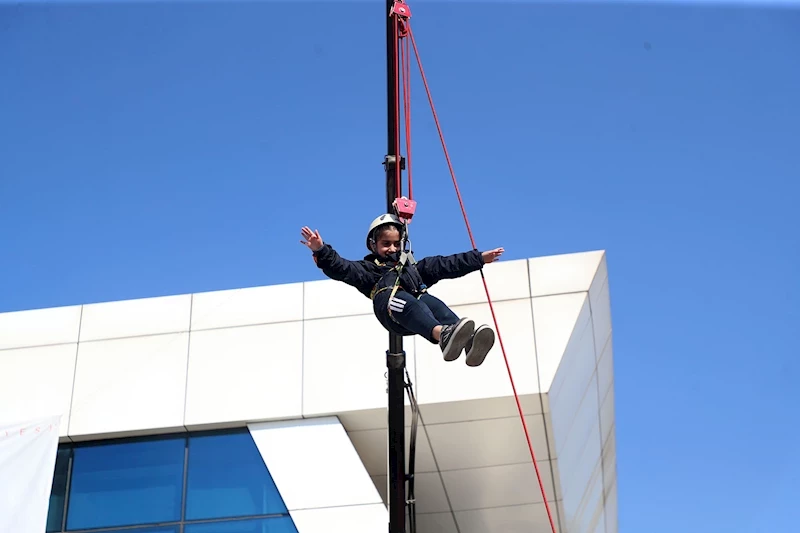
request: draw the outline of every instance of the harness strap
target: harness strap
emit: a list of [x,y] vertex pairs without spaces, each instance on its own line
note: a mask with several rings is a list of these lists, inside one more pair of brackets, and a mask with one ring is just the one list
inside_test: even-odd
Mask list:
[[[390,272],[396,272],[397,276],[395,282],[391,288],[391,293],[387,307],[387,313],[392,320],[397,323],[397,320],[394,318],[391,307],[391,302],[400,288],[402,270],[407,262],[412,265],[416,263],[412,253],[403,251],[397,265],[387,272],[384,276]],[[373,287],[370,294],[370,299],[373,300],[377,294],[390,289],[388,286],[377,289],[379,281]],[[428,289],[424,286],[420,290],[420,294],[415,296],[418,300]],[[376,258],[375,264],[382,265]]]
[[[414,265],[417,264],[412,252],[405,249],[400,253],[400,257],[396,265],[382,276],[374,285],[370,293],[370,299],[374,300],[375,296],[381,292],[390,288],[386,287],[377,290],[378,285],[385,275],[391,272],[396,272],[397,276],[394,284],[391,288],[392,292],[389,298],[389,305],[387,305],[387,310],[388,314],[393,321],[397,322],[393,316],[390,303],[400,288],[400,283],[403,269],[406,264]],[[404,229],[404,233],[402,240],[404,248],[408,245],[408,240],[407,229]],[[423,285],[421,289],[420,294],[415,297],[418,298],[427,291],[427,287]],[[379,266],[385,265],[376,258],[375,263]]]

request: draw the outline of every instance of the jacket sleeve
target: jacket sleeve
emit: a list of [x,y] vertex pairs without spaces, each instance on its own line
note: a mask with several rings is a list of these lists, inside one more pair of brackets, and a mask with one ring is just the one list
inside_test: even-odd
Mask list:
[[314,253],[314,259],[317,265],[326,276],[334,280],[343,282],[356,288],[362,291],[371,289],[372,285],[374,284],[371,273],[360,261],[352,261],[342,258],[327,242],[322,248]]
[[424,258],[417,263],[417,269],[423,281],[427,286],[431,286],[443,279],[453,279],[462,277],[474,271],[480,270],[483,266],[483,260],[481,252],[477,250],[473,250],[468,252],[460,253],[448,256],[432,256]]

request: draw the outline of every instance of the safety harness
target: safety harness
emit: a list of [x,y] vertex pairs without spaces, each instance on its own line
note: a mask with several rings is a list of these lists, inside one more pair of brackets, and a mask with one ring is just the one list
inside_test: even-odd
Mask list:
[[[414,265],[417,263],[409,246],[407,227],[403,225],[403,235],[401,239],[401,243],[403,248],[396,265],[391,269],[382,275],[372,288],[369,299],[374,300],[375,296],[383,291],[391,289],[387,311],[390,317],[393,321],[397,322],[393,316],[390,304],[400,287],[402,272],[406,264]],[[395,271],[397,275],[395,282],[392,287],[383,287],[378,290],[378,286],[385,276]],[[427,291],[427,287],[422,283],[419,295],[415,296],[418,298]],[[374,261],[377,266],[384,266],[388,263],[382,262],[377,257]]]

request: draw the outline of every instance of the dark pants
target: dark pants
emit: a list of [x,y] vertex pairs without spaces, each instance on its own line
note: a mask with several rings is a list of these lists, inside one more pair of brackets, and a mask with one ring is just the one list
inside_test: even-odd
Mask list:
[[[425,338],[433,344],[439,344],[434,338],[432,332],[435,326],[442,325],[455,324],[460,319],[444,302],[425,292],[418,299],[406,291],[398,290],[390,302],[391,290],[386,290],[376,295],[373,303],[375,314],[382,325],[389,331],[402,336],[417,334]],[[391,308],[391,317],[388,313]]]

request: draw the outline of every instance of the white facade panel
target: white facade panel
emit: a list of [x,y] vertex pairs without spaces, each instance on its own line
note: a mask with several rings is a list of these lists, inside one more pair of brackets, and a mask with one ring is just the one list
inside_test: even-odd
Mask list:
[[597,364],[598,382],[598,387],[599,395],[601,398],[605,397],[609,390],[613,385],[613,341],[609,336],[609,339],[601,353]]
[[599,266],[604,257],[604,251],[587,252],[559,255],[529,259],[530,285],[530,293],[532,297],[555,295],[576,292],[585,292],[594,279]]
[[598,464],[588,481],[583,495],[574,515],[568,517],[567,525],[568,531],[589,532],[594,532],[605,533],[605,524],[603,500],[603,482],[601,470],[601,466]]
[[[416,338],[417,370],[416,393],[419,404],[425,404],[510,396],[512,392],[499,340],[496,336],[495,344],[480,367],[466,367],[464,353],[458,360],[450,362],[444,361],[440,347],[420,338]],[[492,302],[500,327],[500,331],[514,378],[517,393],[521,395],[535,394],[539,392],[537,377],[534,336],[530,300]],[[476,325],[486,324],[495,329],[488,303],[452,307],[453,311],[461,317],[468,317],[475,320]]]
[[82,440],[101,435],[128,435],[145,431],[183,429],[186,375],[189,333],[168,334],[79,343],[69,433],[71,437]]
[[352,287],[340,282],[329,280],[319,280],[304,283],[303,311],[305,320],[342,317],[357,315],[373,315],[372,301]]
[[595,340],[596,352],[599,359],[604,350],[605,346],[609,343],[612,333],[609,282],[605,258],[604,257],[598,269],[598,272],[589,289],[589,294],[592,311],[592,318]]
[[601,442],[605,444],[609,439],[612,436],[615,425],[615,405],[614,400],[615,392],[613,388],[609,388],[605,397],[601,398],[601,404],[599,413],[601,433]]
[[[509,533],[549,533],[551,529],[543,503],[524,505],[508,506],[457,512],[456,517],[458,521],[460,533],[484,533],[488,532]],[[560,529],[556,521],[556,532],[561,533],[589,533],[587,532],[574,532]],[[555,507],[551,504],[550,508],[555,521]]]
[[[423,471],[417,470],[415,477],[415,489],[416,511],[418,515],[425,515],[433,513],[451,513],[450,509],[440,476],[437,471]],[[387,501],[388,487],[388,475],[381,475],[379,476],[371,476],[374,484],[382,498],[384,503]],[[386,453],[386,449],[384,447],[384,457]]]
[[[534,464],[529,460],[524,463],[447,471],[442,473],[451,504],[454,511],[472,510],[542,502],[543,498],[537,479]],[[549,461],[536,461],[538,466],[548,500],[553,500],[555,494]]]
[[[249,424],[248,428],[275,483],[289,511],[307,510],[347,506],[359,506],[382,503],[379,494],[360,460],[341,423],[334,416],[314,419]],[[382,526],[386,527],[389,515],[384,515]],[[301,528],[298,533],[306,533]]]
[[374,504],[290,511],[290,514],[299,533],[328,533],[336,531],[346,531],[350,533],[368,533],[381,532],[388,529],[388,516],[386,508],[383,503]]
[[[495,302],[518,299],[526,299],[530,297],[530,292],[528,284],[528,260],[501,261],[485,265],[483,271],[492,301]],[[452,280],[442,280],[430,288],[430,293],[445,302],[450,306],[462,306],[486,303],[486,292],[480,272],[476,271],[458,279]]]
[[[450,507],[442,480],[442,478],[438,472],[422,472],[415,476],[415,497],[417,501],[416,510],[420,513],[433,513],[450,511]],[[388,494],[388,478],[384,475],[381,479],[382,495]]]
[[190,324],[191,302],[191,295],[181,295],[108,302],[84,305],[80,331],[80,342],[180,332],[188,332]]
[[562,519],[568,531],[572,531],[576,522],[580,520],[581,510],[587,503],[589,496],[588,492],[595,480],[602,486],[601,471],[601,447],[599,443],[599,428],[594,428],[583,442],[570,447],[558,461],[559,474],[563,490],[563,505],[565,513]]
[[605,511],[606,533],[616,533],[618,530],[618,510],[617,488],[616,477],[613,484],[610,489],[608,489],[605,498]]
[[553,296],[537,297],[532,299],[536,345],[536,357],[538,364],[538,374],[542,391],[549,391],[552,386],[561,362],[583,307],[587,300],[587,293],[571,293]]
[[592,377],[590,385],[581,398],[576,410],[571,414],[565,413],[562,420],[557,416],[559,411],[554,407],[552,412],[554,416],[554,438],[556,446],[556,450],[559,461],[568,464],[580,454],[580,450],[584,448],[589,435],[594,435],[600,446],[600,423],[599,416],[600,404],[597,396],[596,379]]
[[554,419],[558,424],[556,431],[560,431],[562,425],[566,427],[571,426],[583,397],[595,372],[596,364],[594,341],[588,297],[584,303],[579,315],[548,394]]
[[[602,461],[604,485],[604,491],[607,495],[611,491],[616,482],[617,475],[616,472],[616,439],[614,433],[612,432],[604,443],[603,448],[603,456]],[[617,509],[612,509],[615,514]]]
[[[600,398],[598,394],[598,378],[592,322],[579,319],[568,343],[550,395],[552,437],[557,451],[557,466],[556,473],[563,491],[560,509],[562,525],[567,532],[605,532],[605,513],[603,493],[603,469],[600,412]],[[585,304],[581,316],[587,316]]]
[[[513,417],[519,417],[519,411],[516,401],[512,395],[507,394],[502,396],[449,402],[420,404],[420,411],[426,424],[435,424],[453,422],[463,422]],[[519,399],[525,416],[540,414],[549,410],[549,402],[546,394],[520,394]],[[516,381],[517,377],[516,367],[511,367]],[[506,383],[508,378],[506,373]],[[511,388],[509,383],[507,388]]]
[[194,294],[192,299],[191,330],[195,331],[216,328],[266,324],[280,322],[303,321],[303,283],[288,284],[208,292]]
[[66,307],[19,311],[0,314],[0,350],[57,344],[78,343],[81,314],[81,306]]
[[[417,530],[421,532],[426,531],[440,533],[460,533],[454,519],[454,515],[450,511],[434,513],[420,513],[418,510],[416,520]],[[463,525],[461,527],[460,532],[466,531]],[[486,528],[480,531],[483,532],[488,531]],[[465,521],[469,522],[469,518]]]
[[183,423],[190,428],[216,425],[239,421],[297,418],[302,417],[303,322],[284,323],[236,327],[192,332],[190,341],[185,416]]
[[[369,475],[374,478],[382,476],[385,485],[388,468],[386,451],[388,446],[388,436],[386,428],[364,430],[348,431],[348,435]],[[423,428],[418,426],[418,437],[416,441],[415,468],[415,473],[437,472],[432,450],[427,438],[422,434]],[[411,444],[411,432],[407,429],[405,433],[406,448]],[[405,459],[407,468],[409,461],[409,454],[407,453]]]
[[[475,468],[532,462],[520,416],[444,424],[426,424],[425,430],[437,459],[439,468],[443,471]],[[543,423],[543,415],[526,415],[525,420],[537,460],[541,461],[550,459]],[[503,442],[504,446],[498,446],[499,441]]]
[[[303,414],[305,417],[369,409],[386,409],[386,353],[389,335],[371,314],[338,318],[319,319],[306,322],[304,336]],[[409,339],[404,344],[408,371],[413,381],[415,373],[415,356],[414,343]],[[405,404],[409,405],[408,397]]]

